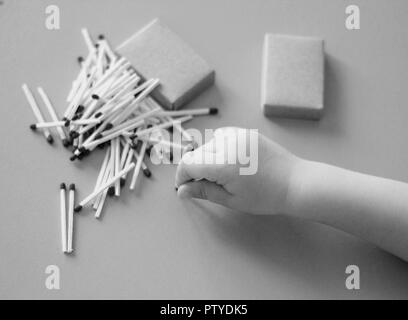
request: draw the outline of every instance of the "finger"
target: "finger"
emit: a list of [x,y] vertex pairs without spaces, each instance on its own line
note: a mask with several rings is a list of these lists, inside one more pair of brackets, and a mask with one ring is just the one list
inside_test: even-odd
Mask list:
[[228,207],[233,195],[228,192],[221,186],[213,182],[202,180],[200,181],[195,181],[186,183],[181,186],[178,190],[178,197],[185,199],[189,199],[191,198],[208,200],[212,202],[220,204]]
[[217,164],[216,155],[217,154],[205,152],[200,148],[198,149],[184,154],[177,168],[176,175],[175,183],[177,188],[183,184],[192,180],[196,180],[205,179],[216,183],[219,178],[218,176],[221,171],[220,169],[221,165]]

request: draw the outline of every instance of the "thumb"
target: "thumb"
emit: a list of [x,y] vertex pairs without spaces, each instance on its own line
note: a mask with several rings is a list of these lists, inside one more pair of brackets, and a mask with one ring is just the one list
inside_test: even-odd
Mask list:
[[200,199],[208,200],[212,202],[226,206],[230,206],[232,195],[221,186],[213,182],[205,180],[196,181],[188,182],[180,186],[177,193],[180,198],[185,199],[193,198]]

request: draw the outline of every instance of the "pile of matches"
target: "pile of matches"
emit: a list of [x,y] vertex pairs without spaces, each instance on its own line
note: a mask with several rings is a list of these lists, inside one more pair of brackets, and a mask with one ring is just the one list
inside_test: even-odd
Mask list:
[[[148,178],[152,175],[144,160],[145,155],[149,156],[152,150],[170,150],[159,155],[171,158],[171,150],[178,148],[182,153],[193,150],[195,145],[193,137],[180,125],[198,115],[216,114],[218,109],[212,108],[171,111],[164,110],[157,101],[150,96],[152,92],[160,83],[159,79],[148,79],[144,82],[128,61],[114,52],[102,34],[95,43],[85,28],[81,31],[89,51],[86,58],[79,57],[80,71],[72,86],[67,98],[68,105],[61,119],[58,118],[56,111],[44,90],[38,86],[38,93],[50,116],[51,122],[46,122],[34,97],[27,85],[23,84],[22,88],[38,122],[29,126],[32,130],[42,132],[49,143],[53,143],[54,139],[50,129],[55,129],[65,148],[72,148],[71,161],[80,160],[87,156],[96,148],[107,148],[97,179],[95,187],[91,194],[74,206],[75,185],[71,184],[69,188],[69,205],[68,214],[65,205],[65,184],[61,184],[61,214],[62,246],[64,252],[72,252],[73,212],[79,212],[87,205],[92,205],[96,219],[100,217],[107,195],[120,197],[121,188],[125,187],[127,175],[131,175],[129,189],[134,190],[140,171]],[[159,134],[165,129],[179,132],[186,144],[176,143]]]

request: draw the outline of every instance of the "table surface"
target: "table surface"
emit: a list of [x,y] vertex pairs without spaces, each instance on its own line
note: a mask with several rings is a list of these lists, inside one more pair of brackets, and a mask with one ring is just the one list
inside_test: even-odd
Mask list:
[[[59,185],[62,181],[76,183],[80,199],[92,190],[102,158],[102,152],[97,152],[85,161],[73,164],[68,160],[70,154],[59,144],[49,146],[40,134],[33,134],[28,127],[34,118],[21,90],[24,81],[32,88],[43,86],[61,114],[65,107],[64,99],[78,70],[76,56],[87,53],[79,29],[85,26],[94,34],[104,33],[116,46],[153,18],[159,17],[203,56],[216,69],[216,84],[187,107],[216,106],[220,109],[220,116],[195,119],[188,125],[201,130],[231,125],[258,129],[300,156],[376,175],[408,181],[407,117],[408,49],[406,33],[408,26],[408,2],[403,0],[383,1],[353,1],[361,10],[361,31],[348,31],[345,27],[345,2],[319,0],[183,1],[22,1],[5,0],[0,7],[0,56],[1,136],[0,197],[2,204],[0,230],[0,298],[134,298],[138,299],[171,298],[246,298],[250,299],[313,298],[408,298],[408,264],[356,238],[326,226],[282,217],[259,217],[231,211],[208,203],[179,200],[174,191],[175,166],[153,166],[153,179],[142,178],[136,192],[125,191],[119,200],[110,199],[100,222],[86,209],[75,220],[75,253],[69,257],[60,252]],[[327,62],[325,87],[326,114],[320,122],[268,119],[262,115],[260,106],[261,43],[266,32],[324,37],[326,44]],[[345,288],[345,268],[352,264],[360,266],[361,290],[350,291]],[[45,29],[45,7],[55,3],[60,9],[60,30]],[[48,290],[45,286],[45,267],[56,264],[60,270],[60,290]]]

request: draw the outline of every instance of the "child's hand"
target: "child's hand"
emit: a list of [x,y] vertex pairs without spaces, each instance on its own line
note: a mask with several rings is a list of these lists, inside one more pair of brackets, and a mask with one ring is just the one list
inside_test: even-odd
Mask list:
[[[211,141],[195,150],[184,155],[178,166],[176,176],[176,185],[179,197],[184,198],[195,198],[204,199],[238,210],[256,214],[273,214],[286,213],[288,209],[288,192],[294,167],[300,160],[282,147],[256,132],[244,129],[234,128],[221,128],[216,131]],[[239,150],[246,150],[246,155],[251,154],[249,166],[255,167],[255,173],[251,175],[242,175],[242,168],[248,167],[248,164],[240,164]],[[237,146],[238,154],[231,153],[231,147]],[[254,134],[255,143],[249,139],[250,134]]]

